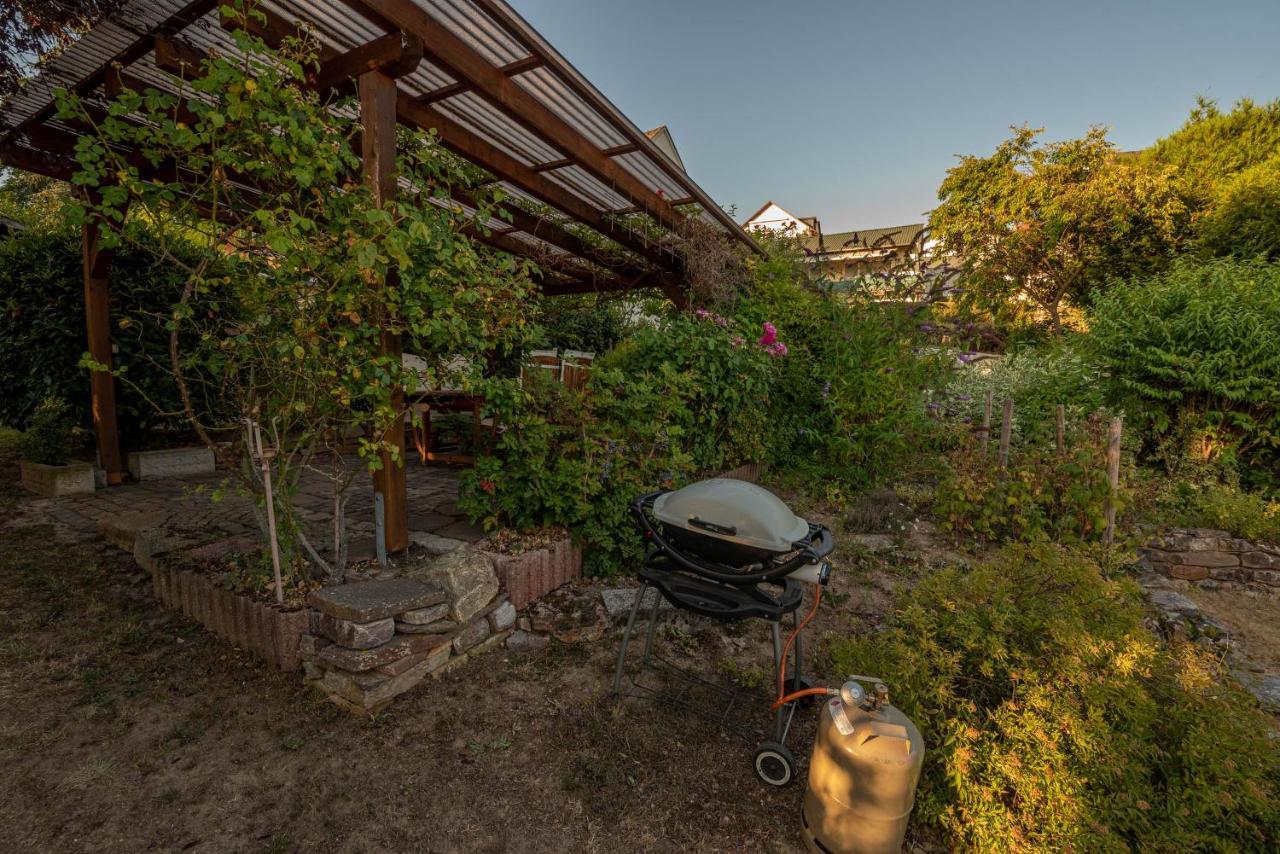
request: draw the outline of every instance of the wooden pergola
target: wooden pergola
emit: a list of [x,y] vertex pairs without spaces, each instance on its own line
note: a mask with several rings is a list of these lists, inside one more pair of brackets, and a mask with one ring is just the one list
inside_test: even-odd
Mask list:
[[[682,241],[695,220],[758,253],[760,249],[702,189],[502,0],[295,0],[258,4],[266,19],[251,24],[267,45],[276,45],[305,26],[321,43],[321,66],[307,84],[321,91],[353,91],[358,95],[364,175],[380,204],[395,196],[396,124],[434,131],[445,147],[484,170],[507,193],[501,215],[471,235],[500,250],[536,260],[544,271],[542,290],[551,295],[657,288],[679,303],[684,298]],[[0,163],[67,181],[76,170],[74,148],[83,127],[56,119],[55,92],[60,88],[80,95],[89,110],[100,109],[123,88],[181,92],[181,80],[209,56],[239,54],[218,13],[219,0],[135,0],[99,23],[49,63],[0,109]],[[111,366],[109,252],[99,250],[95,228],[86,225],[82,247],[88,350],[96,362]],[[114,380],[109,373],[95,371],[90,382],[99,463],[112,483],[122,482],[125,469],[117,434]],[[375,477],[375,487],[384,497],[387,550],[396,552],[408,545],[404,468],[387,463]],[[387,333],[381,345],[388,354],[399,354],[399,337]],[[452,201],[474,211],[470,194],[459,188]],[[402,424],[390,438],[404,448]]]

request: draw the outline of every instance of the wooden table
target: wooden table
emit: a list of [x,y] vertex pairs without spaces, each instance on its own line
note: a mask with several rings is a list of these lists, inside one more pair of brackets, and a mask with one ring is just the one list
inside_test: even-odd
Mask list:
[[432,448],[431,411],[463,413],[471,412],[473,447],[478,447],[481,432],[483,428],[481,413],[484,397],[475,393],[458,390],[427,390],[412,394],[408,402],[417,418],[409,423],[413,443],[423,463],[430,461],[469,464],[475,461],[474,454],[434,452]]

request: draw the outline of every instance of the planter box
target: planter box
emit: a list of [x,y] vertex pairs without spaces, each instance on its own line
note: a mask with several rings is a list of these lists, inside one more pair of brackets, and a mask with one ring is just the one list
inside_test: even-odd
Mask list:
[[516,609],[522,610],[531,602],[567,583],[582,576],[582,549],[566,537],[548,547],[513,556],[486,552],[492,561],[501,586]]
[[47,497],[56,497],[68,495],[91,494],[95,489],[94,467],[88,463],[75,463],[59,466],[54,466],[22,461],[20,465],[21,469],[21,481],[24,488],[36,494]]
[[137,481],[184,477],[193,475],[214,473],[215,469],[215,458],[213,453],[208,447],[197,447],[139,452],[133,452],[128,455],[128,467],[133,478]]
[[300,668],[299,645],[301,637],[309,632],[309,608],[290,611],[224,589],[213,583],[208,574],[187,567],[173,558],[158,558],[153,564],[151,572],[154,594],[164,605],[181,612],[221,638],[282,670],[291,671]]

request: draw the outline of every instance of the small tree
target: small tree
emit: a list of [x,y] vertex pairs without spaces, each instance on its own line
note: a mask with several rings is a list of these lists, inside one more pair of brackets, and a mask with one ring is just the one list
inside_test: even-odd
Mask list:
[[1178,247],[1185,231],[1186,209],[1173,188],[1171,169],[1145,165],[1134,158],[1119,156],[1101,128],[1093,128],[1083,139],[1038,145],[1039,129],[1019,128],[988,157],[966,156],[947,175],[938,192],[941,203],[930,216],[931,233],[946,254],[960,259],[967,296],[988,311],[1015,297],[1029,300],[1046,312],[1055,334],[1062,332],[1061,305],[1065,299],[1082,302],[1111,277],[1132,275],[1162,266]]
[[[430,134],[401,131],[397,167],[404,188],[399,202],[379,208],[362,180],[360,159],[352,147],[359,129],[357,106],[348,99],[329,102],[304,83],[319,54],[314,39],[302,36],[273,51],[255,36],[233,33],[242,57],[210,57],[179,96],[125,90],[101,117],[85,110],[74,96],[62,97],[60,115],[93,123],[94,133],[79,140],[76,184],[85,191],[71,217],[102,224],[104,246],[145,236],[186,276],[180,297],[167,315],[138,321],[164,323],[169,332],[168,367],[180,393],[182,417],[238,476],[238,485],[262,501],[263,490],[242,429],[246,419],[259,423],[274,451],[272,477],[287,569],[297,572],[304,556],[333,577],[342,573],[344,543],[342,518],[347,486],[360,469],[378,469],[382,454],[403,465],[386,431],[405,415],[396,390],[414,388],[424,379],[379,347],[384,332],[402,335],[416,352],[442,365],[455,355],[472,355],[472,371],[449,380],[460,385],[475,381],[486,356],[512,349],[528,327],[519,306],[531,288],[528,265],[478,248],[462,231],[487,224],[501,193],[472,189],[479,210],[469,212],[449,200],[451,186],[478,186],[486,176],[444,151]],[[334,545],[327,559],[311,544],[290,502],[302,470],[322,471],[333,483]],[[158,224],[146,232],[121,228],[126,212]],[[355,443],[365,466],[349,467],[343,444],[362,431]],[[201,404],[201,389],[217,399],[222,416]],[[439,382],[445,369],[430,369],[427,382]]]

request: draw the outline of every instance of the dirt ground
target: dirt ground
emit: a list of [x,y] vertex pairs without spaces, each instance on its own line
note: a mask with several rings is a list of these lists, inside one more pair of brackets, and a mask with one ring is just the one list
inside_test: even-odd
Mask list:
[[1246,665],[1260,672],[1280,673],[1280,596],[1236,590],[1208,590],[1192,586],[1184,593],[1211,616],[1225,624],[1238,645],[1239,652]]
[[[765,703],[739,710],[757,731],[728,732],[681,712],[643,701],[613,702],[608,695],[617,635],[581,647],[556,644],[532,657],[497,651],[437,680],[428,680],[370,723],[351,719],[303,687],[299,675],[273,672],[152,600],[148,580],[126,555],[98,542],[64,542],[53,528],[0,528],[0,825],[0,851],[307,851],[542,852],[615,850],[799,852],[798,815],[804,782],[774,790],[756,780],[750,754],[768,725]],[[809,634],[817,678],[831,680],[820,639],[830,633],[866,630],[885,617],[891,588],[924,570],[924,563],[901,552],[915,534],[894,529],[851,542],[839,551],[831,599]],[[761,634],[734,639],[695,624],[662,634],[718,673],[746,684],[760,683],[770,664]],[[815,714],[801,713],[790,743],[805,761]]]

